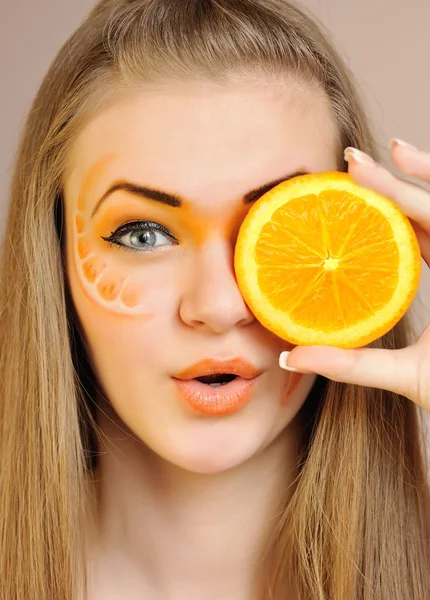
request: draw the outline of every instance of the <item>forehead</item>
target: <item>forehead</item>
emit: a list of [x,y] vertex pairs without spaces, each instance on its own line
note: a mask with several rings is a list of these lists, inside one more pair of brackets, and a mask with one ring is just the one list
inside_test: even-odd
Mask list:
[[81,130],[67,159],[65,184],[70,193],[76,194],[92,167],[106,157],[115,157],[104,177],[131,177],[166,190],[192,197],[211,194],[210,190],[220,190],[224,185],[233,193],[243,193],[245,187],[249,189],[291,171],[320,171],[333,169],[339,151],[337,132],[328,101],[320,90],[290,82],[261,82],[254,82],[219,85],[207,83],[180,83],[135,90],[103,110]]

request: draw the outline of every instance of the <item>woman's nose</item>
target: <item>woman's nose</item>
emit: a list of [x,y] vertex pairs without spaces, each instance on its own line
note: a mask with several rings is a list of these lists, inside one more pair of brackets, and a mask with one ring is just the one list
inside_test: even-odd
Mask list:
[[187,278],[188,287],[183,291],[180,308],[180,316],[183,322],[192,327],[206,329],[216,333],[225,333],[236,326],[243,326],[252,322],[255,318],[245,302],[237,285],[234,269],[234,248],[226,241],[217,240],[200,249],[199,253],[192,257]]

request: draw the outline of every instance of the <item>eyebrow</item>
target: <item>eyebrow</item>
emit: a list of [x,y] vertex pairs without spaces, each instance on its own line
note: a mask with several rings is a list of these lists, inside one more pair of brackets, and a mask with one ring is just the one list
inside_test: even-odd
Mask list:
[[[91,218],[95,215],[104,201],[115,192],[121,190],[126,191],[132,194],[143,198],[152,200],[172,207],[179,208],[183,205],[184,201],[179,195],[168,193],[163,191],[126,181],[118,181],[111,185],[108,189],[98,201],[91,214]],[[272,181],[250,191],[243,196],[243,204],[251,204],[273,188],[283,182],[298,176],[309,174],[307,171],[298,171]]]

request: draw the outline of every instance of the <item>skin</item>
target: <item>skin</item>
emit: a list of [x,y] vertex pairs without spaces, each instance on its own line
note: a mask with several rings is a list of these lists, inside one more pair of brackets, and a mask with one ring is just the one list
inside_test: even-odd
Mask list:
[[[233,270],[234,243],[241,223],[250,207],[242,199],[249,191],[301,171],[314,172],[338,169],[338,143],[328,103],[318,90],[302,89],[292,82],[251,81],[223,86],[177,83],[132,92],[102,112],[81,131],[68,160],[64,184],[66,224],[66,266],[71,292],[103,394],[99,422],[105,436],[96,481],[99,501],[90,553],[91,599],[140,598],[198,599],[204,586],[206,598],[253,599],[255,592],[253,577],[270,522],[293,479],[298,431],[296,416],[316,378],[311,374],[290,373],[278,367],[279,352],[292,348],[264,328],[253,316],[240,294]],[[224,417],[206,417],[195,413],[179,398],[170,377],[205,357],[228,358],[240,356],[264,370],[251,401],[240,411]],[[176,238],[177,244],[162,235],[151,253],[128,251],[101,239],[128,220],[160,222]],[[166,206],[119,189],[108,197],[90,216],[108,188],[119,179],[182,196],[183,208]],[[95,285],[94,271],[100,278]]]

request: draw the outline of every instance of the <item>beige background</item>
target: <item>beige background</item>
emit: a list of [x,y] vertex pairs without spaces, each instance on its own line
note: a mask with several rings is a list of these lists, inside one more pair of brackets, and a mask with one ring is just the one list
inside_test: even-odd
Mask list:
[[[430,150],[430,0],[303,0],[302,5],[310,9],[323,21],[357,77],[373,118],[375,129],[383,151],[387,156],[387,142],[390,137],[400,137],[416,145]],[[26,112],[44,74],[60,46],[79,23],[94,4],[92,0],[1,0],[0,38],[1,110],[0,167],[0,233],[4,219],[12,164],[18,137]],[[430,319],[430,278],[427,272],[422,282],[420,293],[412,308],[418,333]]]

